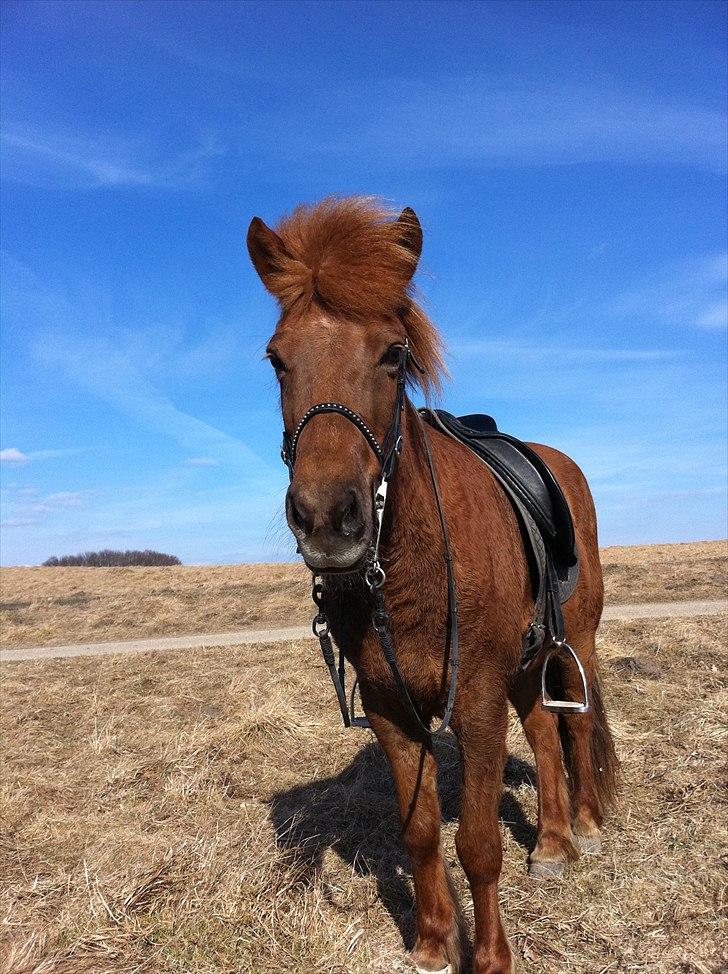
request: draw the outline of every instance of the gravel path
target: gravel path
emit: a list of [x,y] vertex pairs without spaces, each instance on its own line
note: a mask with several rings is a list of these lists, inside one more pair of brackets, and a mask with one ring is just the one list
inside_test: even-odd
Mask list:
[[[195,634],[183,636],[99,643],[85,643],[62,646],[9,648],[0,650],[0,662],[14,662],[86,656],[100,656],[141,652],[188,649],[282,642],[312,637],[310,626],[295,627],[272,629],[250,629],[214,634]],[[679,618],[722,614],[728,611],[728,601],[690,601],[686,602],[642,603],[607,606],[604,611],[602,621],[674,617]]]

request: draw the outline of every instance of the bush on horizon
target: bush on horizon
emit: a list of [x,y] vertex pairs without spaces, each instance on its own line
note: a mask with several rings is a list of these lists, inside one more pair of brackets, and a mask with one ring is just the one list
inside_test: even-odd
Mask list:
[[104,549],[97,552],[86,552],[75,555],[68,555],[59,557],[53,556],[44,561],[41,567],[87,567],[178,566],[182,564],[178,557],[147,549],[143,551],[137,550],[120,551],[116,550]]

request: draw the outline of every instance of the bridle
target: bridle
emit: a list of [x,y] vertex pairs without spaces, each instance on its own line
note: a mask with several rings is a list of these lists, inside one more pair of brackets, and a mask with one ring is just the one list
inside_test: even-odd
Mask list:
[[[447,580],[448,618],[443,681],[446,677],[449,663],[450,676],[446,707],[439,727],[433,732],[422,719],[412,699],[398,665],[383,593],[386,574],[379,561],[379,552],[389,483],[396,470],[397,462],[403,446],[402,419],[406,398],[405,392],[407,369],[410,361],[420,372],[424,372],[405,339],[398,366],[396,399],[391,423],[382,445],[362,418],[352,410],[338,402],[325,402],[314,405],[304,414],[290,436],[284,429],[281,457],[287,467],[292,481],[299,439],[304,428],[315,416],[328,413],[337,413],[353,424],[365,438],[380,463],[381,473],[374,495],[374,541],[360,572],[369,591],[371,603],[371,622],[404,703],[420,732],[433,737],[445,734],[453,713],[456,695],[459,649],[456,590],[449,537],[442,507],[440,494],[427,434],[423,422],[421,428],[443,542]],[[346,698],[344,653],[340,647],[338,670],[335,663],[329,621],[322,606],[324,595],[324,577],[313,573],[312,597],[318,609],[312,624],[313,633],[319,639],[323,656],[335,689],[345,726],[369,727],[367,719],[354,716],[355,681],[350,704]]]

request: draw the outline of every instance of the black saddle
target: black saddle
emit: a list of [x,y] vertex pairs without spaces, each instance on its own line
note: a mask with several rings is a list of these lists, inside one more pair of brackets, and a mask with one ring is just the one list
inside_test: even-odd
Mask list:
[[[571,513],[563,493],[548,465],[531,447],[514,437],[499,431],[495,420],[490,416],[478,414],[456,417],[446,411],[421,408],[419,413],[428,424],[465,445],[489,468],[501,485],[516,511],[532,569],[538,616],[549,589],[553,588],[561,604],[573,593],[578,577],[578,556]],[[537,633],[529,636],[531,650],[538,638]]]

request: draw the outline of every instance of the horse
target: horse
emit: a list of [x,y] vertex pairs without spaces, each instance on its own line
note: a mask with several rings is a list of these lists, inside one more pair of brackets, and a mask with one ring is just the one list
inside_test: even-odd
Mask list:
[[[563,609],[564,628],[584,673],[591,703],[590,710],[558,715],[543,709],[538,665],[521,669],[522,639],[535,610],[531,573],[517,516],[494,474],[466,447],[426,424],[402,389],[417,385],[428,398],[440,389],[445,370],[443,341],[418,300],[413,281],[424,243],[421,223],[409,207],[398,215],[374,198],[329,198],[315,205],[299,206],[272,229],[256,216],[250,223],[246,244],[255,270],[280,307],[280,317],[265,352],[277,376],[291,479],[285,500],[286,519],[308,568],[321,579],[314,591],[332,635],[356,673],[364,714],[390,764],[400,813],[403,841],[411,863],[417,915],[412,961],[420,973],[458,974],[462,969],[464,936],[462,916],[441,848],[441,820],[430,722],[447,710],[453,673],[446,652],[451,612],[448,565],[457,588],[459,651],[455,700],[448,718],[459,747],[462,775],[461,815],[456,835],[457,854],[472,891],[474,913],[473,974],[510,974],[515,968],[499,909],[498,885],[503,855],[498,816],[505,761],[509,699],[517,712],[535,757],[538,783],[538,832],[528,871],[536,878],[559,876],[581,852],[599,852],[603,819],[615,797],[618,767],[597,670],[595,636],[604,604],[595,508],[585,476],[570,458],[549,446],[529,444],[550,468],[569,504],[579,559],[579,581]],[[371,623],[371,591],[383,596],[402,686],[385,659],[380,638]],[[581,685],[574,661],[557,659],[558,676],[566,693],[577,694]],[[376,498],[386,456],[397,455],[383,517]],[[362,581],[376,545],[381,574],[370,588]],[[397,443],[390,442],[396,413]]]

